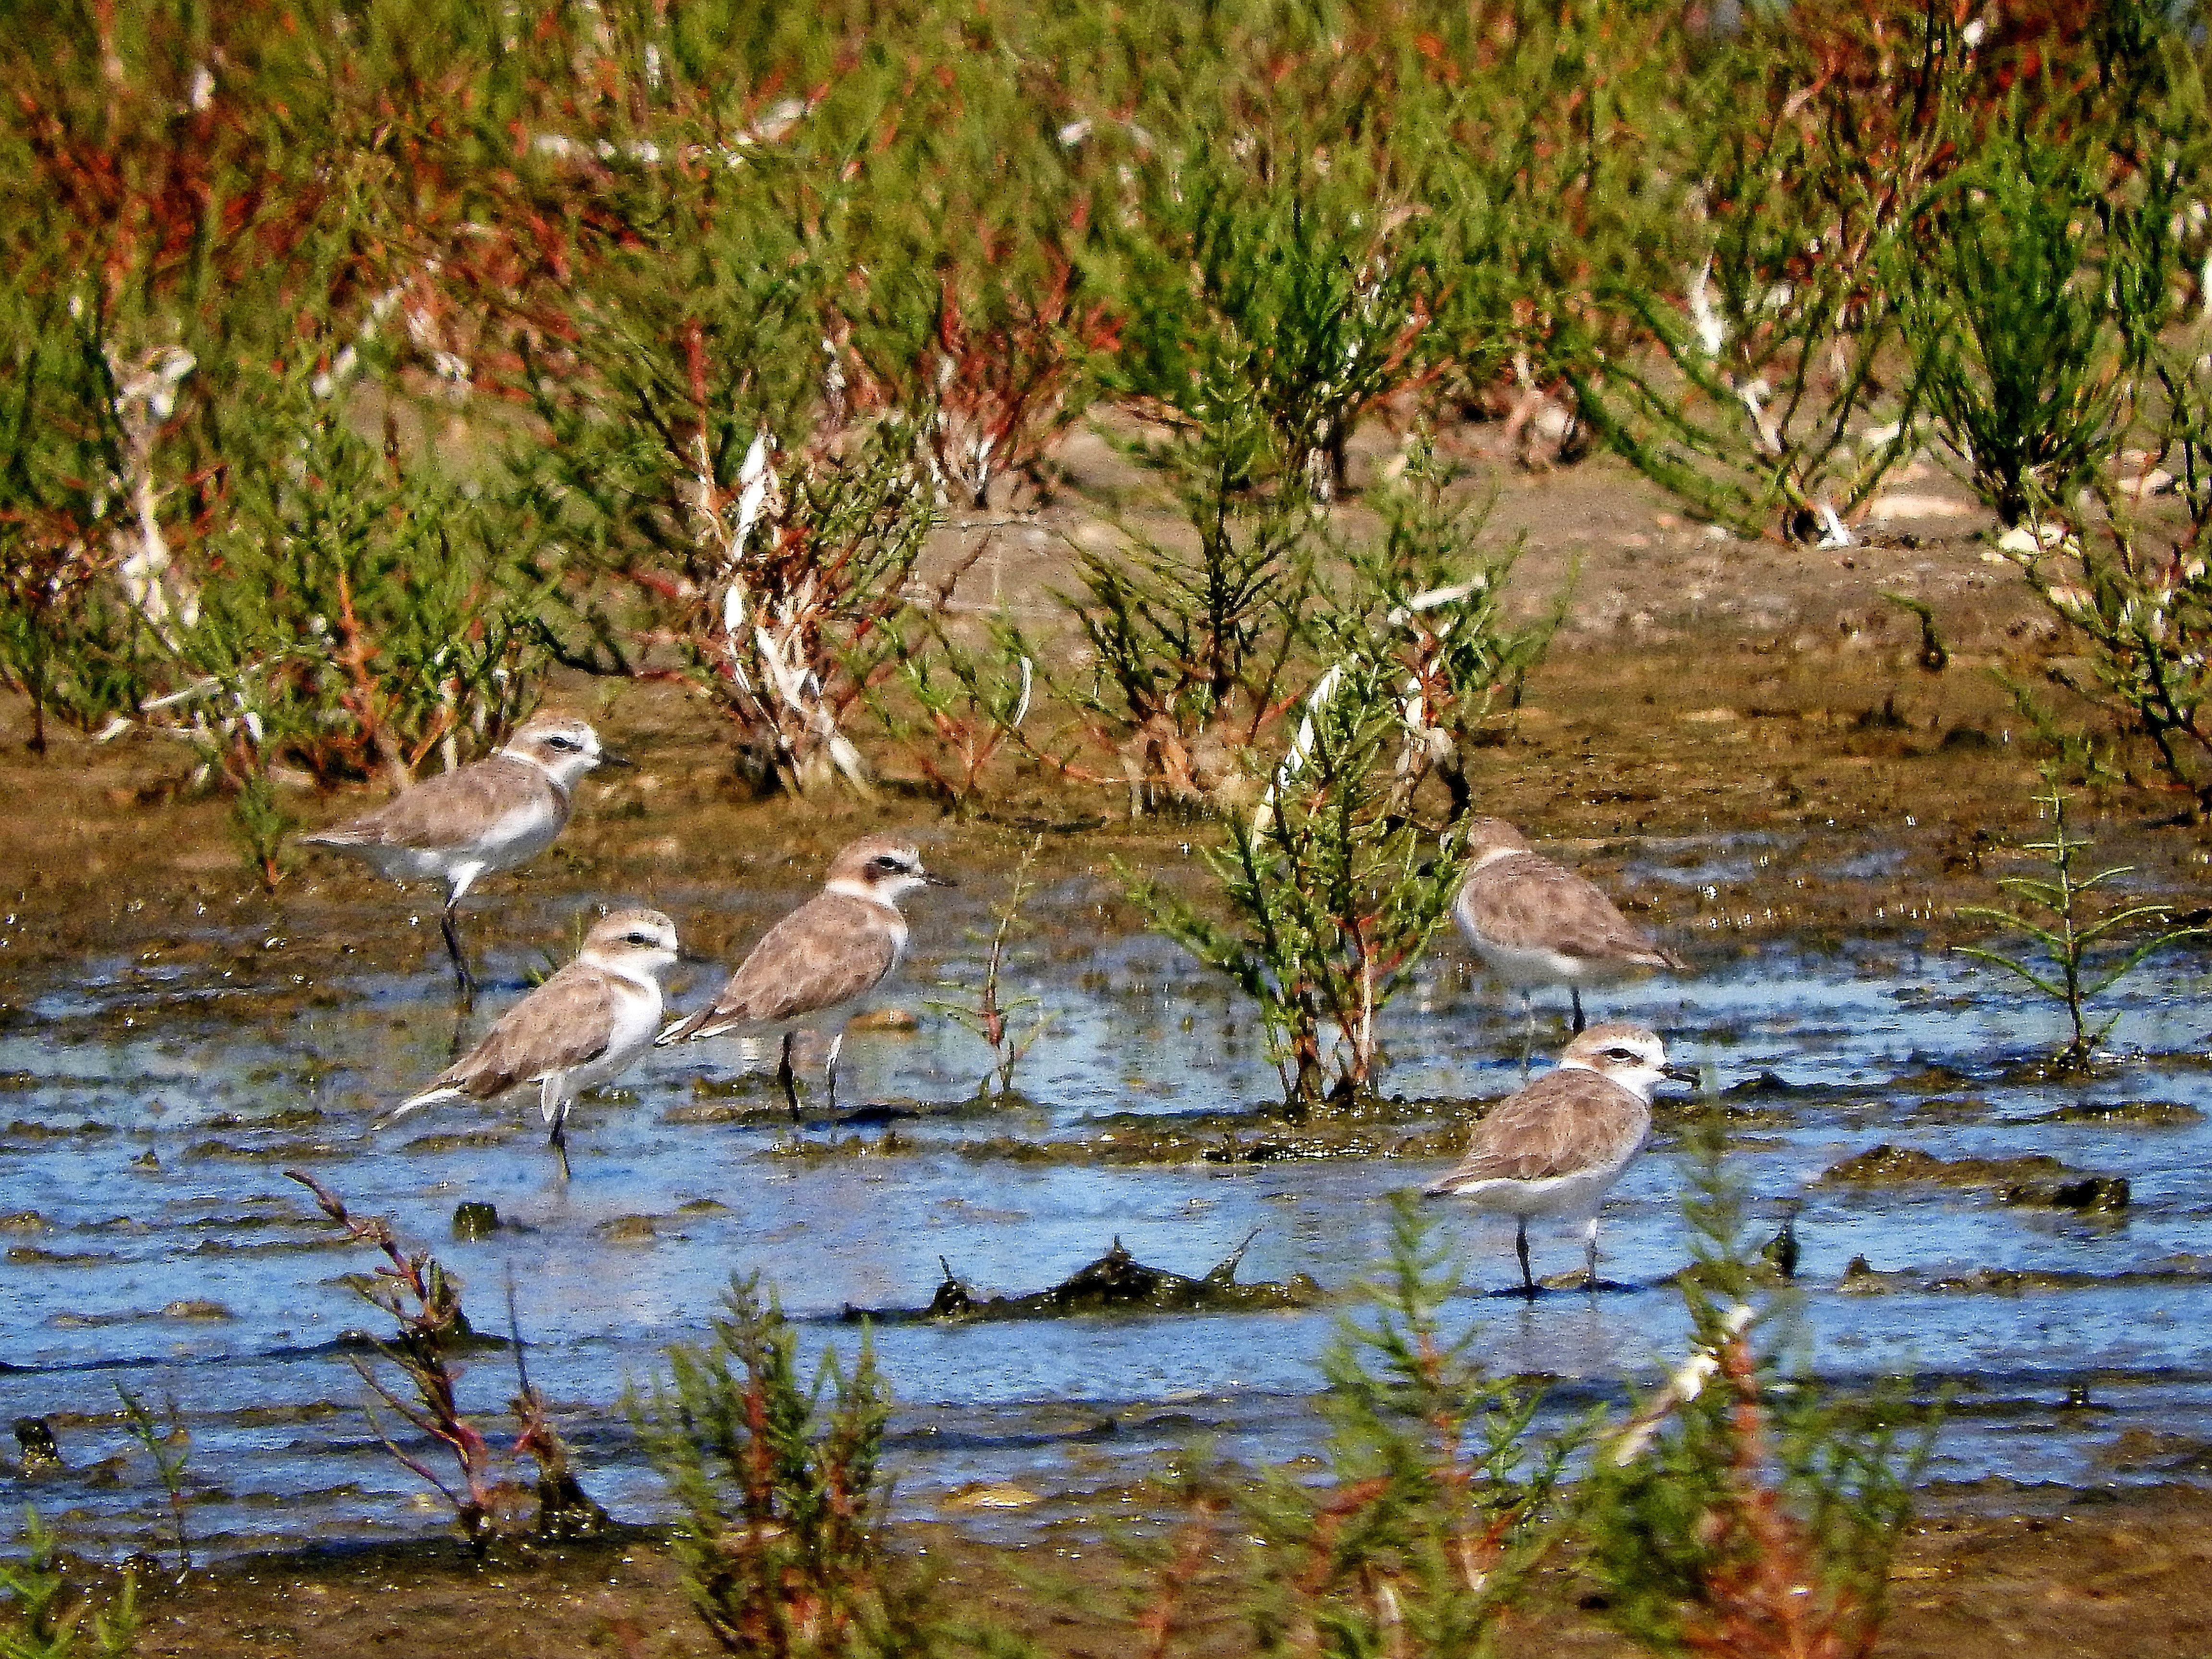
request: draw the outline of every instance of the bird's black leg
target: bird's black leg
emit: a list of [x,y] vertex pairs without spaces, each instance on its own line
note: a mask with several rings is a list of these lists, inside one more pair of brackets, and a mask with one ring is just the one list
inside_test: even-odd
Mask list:
[[1580,1035],[1585,1030],[1585,1018],[1579,996],[1579,988],[1571,984],[1571,995],[1572,1006],[1572,1030],[1574,1035]]
[[441,929],[456,976],[457,988],[464,1003],[471,1002],[477,986],[471,973],[459,935],[455,904],[449,903],[441,915]]
[[792,1057],[795,1032],[787,1030],[782,1039],[780,1060],[776,1076],[786,1094],[793,1121],[796,1125],[801,1122],[802,1117]]
[[1597,1271],[1598,1255],[1597,1245],[1598,1219],[1593,1216],[1589,1224],[1586,1236],[1586,1275],[1585,1290],[1594,1294],[1597,1291],[1599,1284]]
[[565,1141],[565,1109],[556,1118],[547,1144],[558,1158],[562,1179],[566,1182],[571,1179],[571,1170]]
[[829,1111],[834,1115],[836,1107],[837,1067],[843,1035],[842,1031],[831,1042],[825,1066],[825,1075]]
[[1532,1303],[1536,1298],[1537,1288],[1531,1273],[1530,1258],[1526,1232],[1526,1217],[1518,1218],[1516,1235],[1516,1251],[1523,1278],[1524,1296]]
[[1524,1017],[1524,1041],[1521,1065],[1521,1073],[1524,1083],[1528,1076],[1536,1029],[1533,1006],[1533,994],[1531,988],[1524,985],[1522,990]]

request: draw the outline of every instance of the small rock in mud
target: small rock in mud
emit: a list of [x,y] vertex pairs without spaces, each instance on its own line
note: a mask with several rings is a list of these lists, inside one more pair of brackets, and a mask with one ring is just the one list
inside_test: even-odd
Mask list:
[[496,1206],[491,1202],[480,1200],[465,1200],[457,1206],[451,1224],[452,1233],[456,1239],[472,1242],[487,1238],[497,1231],[501,1224]]
[[2185,1103],[2168,1101],[2133,1101],[2126,1102],[2079,1102],[2027,1120],[2033,1123],[2076,1123],[2137,1126],[2148,1127],[2191,1127],[2205,1121],[2204,1111]]
[[1764,1070],[1754,1077],[1730,1085],[1722,1091],[1724,1097],[1730,1098],[1791,1094],[1796,1092],[1794,1086],[1771,1070]]
[[846,1028],[848,1034],[872,1033],[910,1034],[920,1029],[918,1018],[908,1010],[892,1007],[866,1012],[850,1020]]
[[49,1250],[33,1246],[17,1245],[8,1249],[3,1260],[11,1266],[96,1267],[113,1264],[121,1258],[106,1252],[76,1253]]
[[26,1479],[60,1472],[64,1467],[51,1424],[45,1418],[26,1417],[15,1419],[13,1431],[23,1455],[19,1471]]
[[657,1238],[657,1218],[645,1215],[629,1215],[614,1218],[599,1224],[592,1230],[596,1237],[614,1243],[634,1243],[650,1242]]
[[963,1485],[945,1497],[945,1507],[964,1510],[1007,1510],[1030,1507],[1043,1501],[1042,1495],[1008,1481],[976,1481]]
[[499,1124],[471,1130],[435,1132],[415,1137],[404,1145],[403,1150],[410,1154],[428,1154],[504,1146],[520,1132],[519,1124]]
[[763,1115],[764,1109],[746,1107],[727,1102],[702,1102],[672,1107],[661,1115],[660,1122],[672,1125],[709,1125],[738,1121]]
[[3,1217],[0,1217],[0,1232],[21,1233],[36,1233],[46,1231],[49,1225],[45,1218],[34,1210],[25,1210]]
[[2030,1154],[2013,1158],[1942,1159],[1921,1149],[1883,1144],[1829,1168],[1819,1179],[1819,1185],[1862,1187],[1921,1184],[1994,1191],[1999,1201],[2008,1205],[2108,1212],[2126,1208],[2131,1198],[2125,1177],[2100,1176],[2073,1170],[2049,1154]]
[[189,1160],[224,1159],[312,1163],[330,1158],[337,1149],[329,1145],[309,1141],[289,1141],[258,1146],[248,1146],[208,1138],[188,1146],[183,1156]]
[[1922,1149],[1883,1143],[1830,1168],[1819,1177],[1819,1184],[1832,1186],[1884,1186],[1922,1183],[1968,1188],[2007,1188],[2081,1178],[2081,1172],[2071,1170],[2057,1158],[2044,1153],[2010,1158],[1942,1159]]
[[222,1302],[206,1298],[180,1298],[166,1304],[161,1310],[161,1316],[169,1320],[186,1322],[219,1322],[233,1320],[236,1316]]
[[944,1278],[927,1309],[866,1310],[848,1306],[843,1312],[847,1320],[986,1320],[1048,1318],[1098,1312],[1211,1312],[1307,1308],[1318,1305],[1325,1296],[1319,1284],[1302,1273],[1284,1282],[1241,1285],[1235,1281],[1235,1271],[1256,1232],[1200,1279],[1138,1263],[1117,1237],[1108,1253],[1055,1285],[1039,1291],[1006,1297],[977,1297],[941,1258]]
[[677,1214],[709,1213],[726,1211],[729,1207],[726,1203],[714,1199],[702,1197],[687,1200],[677,1206]]
[[2126,1177],[2087,1176],[2073,1180],[2014,1183],[1999,1189],[2000,1200],[2007,1204],[2071,1210],[2078,1212],[2114,1212],[2128,1208],[2132,1194]]
[[2094,1452],[2095,1460],[2114,1469],[2155,1472],[2175,1475],[2212,1473],[2212,1442],[2192,1436],[2136,1427],[2124,1430],[2112,1442]]

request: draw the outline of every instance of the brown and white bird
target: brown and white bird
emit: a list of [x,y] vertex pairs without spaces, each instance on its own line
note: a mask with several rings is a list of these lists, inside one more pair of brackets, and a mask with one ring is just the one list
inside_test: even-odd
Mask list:
[[1575,1033],[1585,1030],[1580,988],[1617,981],[1639,967],[1684,969],[1687,964],[1626,919],[1607,896],[1587,879],[1534,853],[1523,836],[1504,820],[1483,817],[1469,826],[1470,865],[1453,908],[1454,919],[1470,945],[1498,975],[1522,988],[1525,1009],[1534,984],[1565,984],[1571,988]]
[[459,989],[466,998],[477,989],[458,935],[455,913],[459,901],[482,875],[517,867],[551,846],[570,819],[574,788],[584,775],[601,765],[629,766],[627,758],[603,750],[593,729],[581,720],[541,714],[523,723],[502,749],[480,761],[425,779],[383,805],[342,825],[301,837],[303,844],[325,848],[362,860],[384,878],[400,882],[435,878],[447,888],[441,927]]
[[1598,1214],[1602,1199],[1640,1149],[1650,1129],[1652,1099],[1662,1079],[1695,1081],[1695,1073],[1668,1065],[1662,1040],[1646,1028],[1607,1021],[1579,1034],[1563,1050],[1559,1065],[1493,1108],[1478,1124],[1462,1162],[1449,1175],[1424,1188],[1425,1195],[1459,1197],[1484,1210],[1517,1217],[1516,1249],[1527,1297],[1535,1297],[1527,1236],[1527,1220],[1533,1215],[1561,1214],[1585,1223],[1586,1286],[1596,1288]]
[[611,1080],[651,1045],[665,1013],[659,976],[679,957],[676,930],[667,916],[649,908],[629,908],[611,913],[592,927],[578,955],[500,1018],[471,1052],[391,1112],[388,1122],[428,1105],[452,1099],[489,1100],[520,1086],[535,1084],[563,1180],[571,1174],[565,1144],[565,1119],[570,1104],[581,1092]]
[[[951,886],[955,884],[925,870],[915,843],[897,835],[872,835],[851,842],[830,864],[823,890],[780,921],[765,934],[710,1005],[670,1025],[657,1040],[663,1044],[708,1038],[745,1027],[784,1027],[777,1074],[795,1121],[801,1115],[792,1054],[797,1024],[811,1016],[845,1010],[882,982],[899,963],[908,945],[908,928],[896,902],[902,895],[922,885]],[[844,1030],[841,1018],[825,1065],[829,1105],[835,1109],[837,1059]]]

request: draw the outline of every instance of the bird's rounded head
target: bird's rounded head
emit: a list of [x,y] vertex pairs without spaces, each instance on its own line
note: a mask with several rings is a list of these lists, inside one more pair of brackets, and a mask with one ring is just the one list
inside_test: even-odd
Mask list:
[[614,910],[599,920],[587,933],[579,959],[631,978],[656,976],[677,962],[679,950],[675,926],[666,915],[645,907]]
[[596,732],[587,722],[575,717],[540,714],[522,723],[501,751],[527,761],[544,769],[566,791],[585,775],[602,764],[626,766],[631,763],[604,749]]
[[1650,1103],[1661,1081],[1672,1075],[1662,1039],[1650,1030],[1628,1022],[1597,1023],[1573,1038],[1560,1055],[1559,1066],[1592,1070],[1634,1093]]
[[1468,829],[1467,849],[1472,864],[1477,867],[1494,858],[1506,854],[1530,851],[1530,843],[1513,825],[1499,818],[1486,817],[1474,820]]
[[895,907],[900,896],[921,885],[952,886],[951,881],[925,870],[917,848],[912,839],[895,833],[866,836],[848,844],[837,854],[830,865],[825,884],[827,890]]

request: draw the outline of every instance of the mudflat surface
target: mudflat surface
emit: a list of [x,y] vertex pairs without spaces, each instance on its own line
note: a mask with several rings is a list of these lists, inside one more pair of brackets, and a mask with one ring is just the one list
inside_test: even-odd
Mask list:
[[[577,1659],[596,1655],[678,1656],[716,1652],[684,1601],[673,1559],[650,1540],[635,1539],[528,1559],[469,1563],[456,1546],[428,1544],[343,1556],[310,1554],[244,1561],[145,1600],[144,1659],[187,1659],[283,1652],[374,1653],[401,1659],[447,1659],[457,1653],[500,1654],[505,1659]],[[1896,1659],[1984,1659],[1986,1656],[2129,1655],[2154,1659],[2203,1655],[2212,1633],[2212,1495],[2167,1489],[2016,1516],[1953,1516],[1921,1522],[1901,1552],[1892,1576],[1893,1613],[1877,1652]],[[1110,1565],[1041,1548],[994,1553],[942,1536],[928,1540],[948,1600],[1056,1653],[1099,1659],[1129,1652],[1133,1622],[1106,1610],[1145,1604],[1146,1585],[1122,1579]],[[1498,1651],[1512,1659],[1553,1654],[1609,1656],[1637,1650],[1595,1622],[1570,1568],[1546,1572],[1534,1595],[1503,1626]],[[1254,1650],[1239,1624],[1193,1607],[1171,1651],[1229,1657]],[[1016,1577],[1050,1579],[1061,1593],[1031,1595]]]
[[[687,1654],[708,1650],[653,1540],[472,1566],[366,1429],[341,1334],[372,1322],[343,1281],[366,1263],[333,1242],[280,1171],[296,1163],[451,1261],[489,1309],[504,1275],[592,1493],[628,1522],[662,1514],[617,1402],[666,1341],[694,1338],[732,1268],[767,1269],[813,1346],[853,1340],[841,1310],[926,1303],[942,1255],[982,1293],[1034,1291],[1124,1237],[1144,1261],[1199,1274],[1260,1226],[1244,1278],[1313,1273],[1337,1300],[1314,1312],[878,1334],[896,1395],[901,1525],[978,1597],[1057,1652],[1125,1654],[1127,1626],[1038,1610],[1011,1569],[1047,1557],[1097,1571],[1085,1532],[1143,1468],[1198,1432],[1255,1462],[1310,1448],[1314,1361],[1393,1193],[1441,1171],[1474,1115],[1518,1082],[1522,1011],[1446,939],[1389,1027],[1395,1103],[1372,1121],[1322,1133],[1283,1125],[1249,1016],[1140,927],[1115,860],[1195,883],[1206,823],[1127,820],[1126,798],[1024,779],[957,820],[890,779],[879,798],[759,805],[738,799],[713,719],[668,687],[561,682],[552,701],[589,714],[641,769],[589,781],[556,850],[471,898],[465,930],[489,983],[473,1015],[456,1019],[430,903],[311,854],[263,894],[173,740],[152,735],[25,757],[15,706],[0,707],[0,1415],[55,1416],[70,1472],[40,1484],[0,1479],[0,1500],[36,1502],[75,1548],[112,1560],[159,1533],[164,1498],[116,1424],[112,1382],[176,1399],[194,1434],[194,1523],[223,1565],[149,1605],[148,1653]],[[2034,838],[2038,751],[1995,670],[2031,681],[2067,645],[1940,475],[1901,479],[1874,544],[1833,550],[1721,540],[1606,461],[1533,477],[1498,465],[1473,428],[1451,435],[1523,552],[1513,592],[1531,615],[1575,580],[1566,625],[1476,770],[1482,809],[1517,821],[1692,960],[1693,975],[1626,986],[1604,1002],[1715,1071],[1759,1205],[1795,1204],[1818,1364],[1842,1385],[1911,1368],[1955,1401],[1934,1470],[1946,1494],[1900,1559],[1888,1652],[2204,1652],[2212,1500],[2191,1486],[2212,1464],[2212,1103],[2202,943],[2173,951],[2113,993],[2115,1061],[2086,1083],[2039,1066],[2058,1037],[2049,1009],[1948,952]],[[920,1022],[847,1045],[848,1097],[911,1115],[809,1126],[817,1148],[795,1158],[772,1086],[734,1052],[653,1061],[576,1118],[577,1181],[558,1190],[521,1110],[459,1111],[380,1137],[374,1116],[573,946],[575,916],[598,902],[658,902],[698,956],[732,962],[849,836],[907,827],[964,886],[916,903],[915,950],[892,1000]],[[1497,1364],[1557,1388],[1573,1411],[1640,1384],[1678,1352],[1679,1183],[1665,1121],[1607,1212],[1607,1274],[1638,1287],[1615,1297],[1499,1300],[1510,1234],[1465,1221],[1466,1316],[1485,1322]],[[926,1003],[977,969],[979,929],[1013,859],[1040,833],[1040,893],[1012,970],[1055,1016],[1009,1106],[973,1104],[982,1055]],[[2150,786],[2081,794],[2079,822],[2144,896],[2203,895],[2211,854],[2172,796]],[[1104,445],[1071,447],[1073,489],[976,565],[971,602],[1048,609],[1092,501],[1120,486]],[[1512,1654],[1612,1650],[1563,1567],[1507,1635]],[[2024,1159],[2042,1187],[2125,1178],[2130,1204],[2094,1212],[2007,1200],[2008,1183],[1945,1178]],[[493,1200],[513,1224],[486,1242],[451,1240],[447,1221],[462,1199]],[[1022,1482],[1036,1506],[985,1519],[958,1501],[976,1479]],[[1918,620],[1884,592],[1926,600],[1951,658],[1931,672]],[[292,802],[304,824],[359,809],[351,797]],[[1579,1263],[1565,1236],[1539,1240],[1540,1273]],[[507,1378],[493,1358],[470,1384],[495,1413]],[[1563,1040],[1563,1010],[1539,1004],[1538,1053]],[[1208,1623],[1192,1639],[1227,1655],[1243,1637]],[[1395,438],[1363,434],[1363,466],[1383,465]]]

